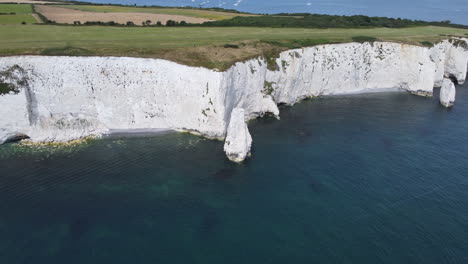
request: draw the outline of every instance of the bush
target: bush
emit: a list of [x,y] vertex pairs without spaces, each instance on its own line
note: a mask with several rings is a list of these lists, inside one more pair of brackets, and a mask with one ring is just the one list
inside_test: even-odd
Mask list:
[[0,95],[10,94],[8,93],[12,92],[17,93],[14,86],[13,85],[8,83],[4,83],[0,82]]
[[238,45],[232,44],[224,44],[223,47],[226,48],[233,48],[237,49],[240,47]]
[[434,44],[428,41],[424,41],[419,43],[422,44],[422,45],[430,48],[434,46]]
[[452,39],[454,38],[450,39],[449,41],[453,46],[457,47],[461,47],[467,51],[468,51],[468,43],[463,40],[459,39]]
[[162,26],[162,23],[159,21],[157,21],[156,25],[158,26]]
[[122,24],[117,23],[113,21],[106,22],[98,21],[87,21],[83,24],[86,25],[97,25],[114,26],[121,26]]
[[69,46],[64,46],[66,47],[61,47],[49,48],[45,49],[40,52],[41,55],[56,56],[89,56],[94,55],[93,51],[82,48],[75,47]]
[[177,24],[177,22],[172,20],[168,20],[166,23],[166,26],[176,26]]
[[376,39],[378,38],[366,36],[356,36],[352,37],[352,39],[355,43],[356,42],[362,43],[367,42],[372,43],[378,40]]
[[282,47],[289,49],[294,49],[306,47],[310,47],[320,45],[339,43],[340,42],[330,40],[328,39],[304,39],[300,40],[296,40],[278,41],[265,40],[261,40],[260,43],[264,43],[275,46]]
[[278,65],[277,60],[280,56],[280,54],[281,50],[276,49],[272,49],[272,50],[265,51],[262,55],[263,59],[264,58],[267,65],[267,69],[268,69],[271,71],[278,71],[280,70],[280,66]]
[[126,24],[126,26],[135,26],[134,22],[130,21],[127,21]]

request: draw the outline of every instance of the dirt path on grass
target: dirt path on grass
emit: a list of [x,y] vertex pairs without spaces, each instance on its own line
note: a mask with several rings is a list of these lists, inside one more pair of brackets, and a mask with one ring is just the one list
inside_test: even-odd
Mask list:
[[154,24],[158,21],[162,22],[164,24],[169,20],[178,21],[176,22],[184,21],[191,23],[202,23],[210,20],[207,19],[176,15],[157,14],[145,13],[125,13],[121,12],[117,13],[109,13],[87,12],[65,8],[42,5],[37,5],[36,10],[49,19],[58,23],[66,23],[71,24],[75,21],[79,21],[83,23],[87,21],[95,21],[108,22],[113,21],[121,24],[125,24],[129,21],[133,22],[136,25],[142,25],[142,22],[149,20]]
[[32,15],[36,20],[38,23],[42,23],[43,22],[41,18],[36,14],[33,13]]

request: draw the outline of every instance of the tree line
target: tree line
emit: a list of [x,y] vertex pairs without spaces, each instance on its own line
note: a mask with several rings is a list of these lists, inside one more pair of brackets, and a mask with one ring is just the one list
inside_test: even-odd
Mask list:
[[[74,21],[73,24],[76,25],[93,25],[114,26],[136,26],[136,24],[132,21],[128,21],[124,24],[113,21],[104,22],[100,21],[87,21],[83,23],[80,21]],[[184,26],[189,24],[185,21],[180,21],[180,22],[172,20],[167,20],[164,24],[160,21],[156,21],[158,22],[154,23],[150,20],[146,20],[141,23],[142,26],[154,26],[159,27],[166,26],[170,27],[179,26]],[[52,24],[57,24],[55,23],[57,22],[48,20],[47,23]]]
[[[439,26],[445,26],[461,28],[468,28],[468,26],[453,24],[449,21],[426,22],[427,21],[382,17],[371,17],[362,15],[348,16],[327,15],[303,13],[297,13],[293,14],[287,13],[281,13],[274,15],[252,16],[235,17],[227,20],[211,21],[203,23],[202,26],[213,27],[272,27],[276,28],[281,27],[304,28],[373,28],[377,27],[396,28],[400,28],[416,26],[426,26],[430,25]],[[195,24],[190,25],[195,27]]]

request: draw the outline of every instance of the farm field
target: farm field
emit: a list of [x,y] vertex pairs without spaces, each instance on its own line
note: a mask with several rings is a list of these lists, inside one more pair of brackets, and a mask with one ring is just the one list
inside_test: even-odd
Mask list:
[[32,5],[28,4],[0,4],[0,25],[19,24],[24,23],[22,22],[29,23],[36,23],[37,21],[33,16]]
[[64,8],[90,12],[105,13],[148,13],[157,14],[174,15],[191,17],[200,18],[208,20],[220,20],[229,19],[238,16],[252,16],[254,15],[239,13],[234,13],[215,11],[205,10],[191,9],[169,8],[162,8],[140,7],[114,6],[85,5],[55,5],[55,6]]
[[178,15],[162,14],[151,13],[121,12],[103,13],[84,11],[48,5],[36,5],[36,10],[49,19],[47,20],[55,21],[58,23],[72,24],[76,21],[80,21],[82,23],[89,21],[95,21],[108,22],[113,21],[120,24],[125,24],[129,21],[133,22],[136,25],[141,25],[142,22],[151,21],[151,24],[156,24],[158,21],[165,25],[168,20],[180,22],[183,21],[190,23],[202,23],[210,20],[203,18],[191,16]]
[[0,0],[0,4],[5,3],[18,3],[22,4],[26,3],[27,4],[40,4],[49,3],[53,3],[55,2],[41,1],[25,0]]
[[29,4],[0,4],[0,13],[7,13],[26,14],[31,14],[32,12],[32,6]]
[[31,15],[23,14],[21,15],[0,15],[0,25],[19,24],[20,24],[23,22],[30,24],[32,23],[36,23],[38,21]]
[[[468,30],[442,27],[415,27],[399,29],[382,28],[366,29],[311,29],[289,28],[235,28],[183,27],[121,27],[85,26],[25,25],[0,26],[0,56],[25,54],[44,55],[123,56],[157,58],[162,58],[189,65],[221,69],[225,69],[234,63],[264,54],[269,54],[293,47],[311,46],[315,44],[350,42],[355,36],[365,36],[374,37],[380,40],[401,42],[419,45],[425,40],[434,43],[450,35],[468,36]],[[235,45],[226,49],[225,44]]]

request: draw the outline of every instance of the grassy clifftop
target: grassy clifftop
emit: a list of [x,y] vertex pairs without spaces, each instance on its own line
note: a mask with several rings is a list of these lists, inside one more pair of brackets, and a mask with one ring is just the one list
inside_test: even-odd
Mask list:
[[365,38],[408,43],[418,45],[429,45],[451,36],[468,36],[468,30],[462,29],[430,26],[426,27],[415,27],[395,29],[387,28],[357,29],[326,29],[231,27],[227,28],[211,27],[115,27],[93,26],[82,27],[45,25],[5,25],[0,27],[0,56],[17,55],[61,55],[84,56],[124,56],[158,58],[162,58],[193,66],[201,66],[209,68],[225,69],[236,62],[263,55],[268,56],[283,50],[328,43],[342,43]]

